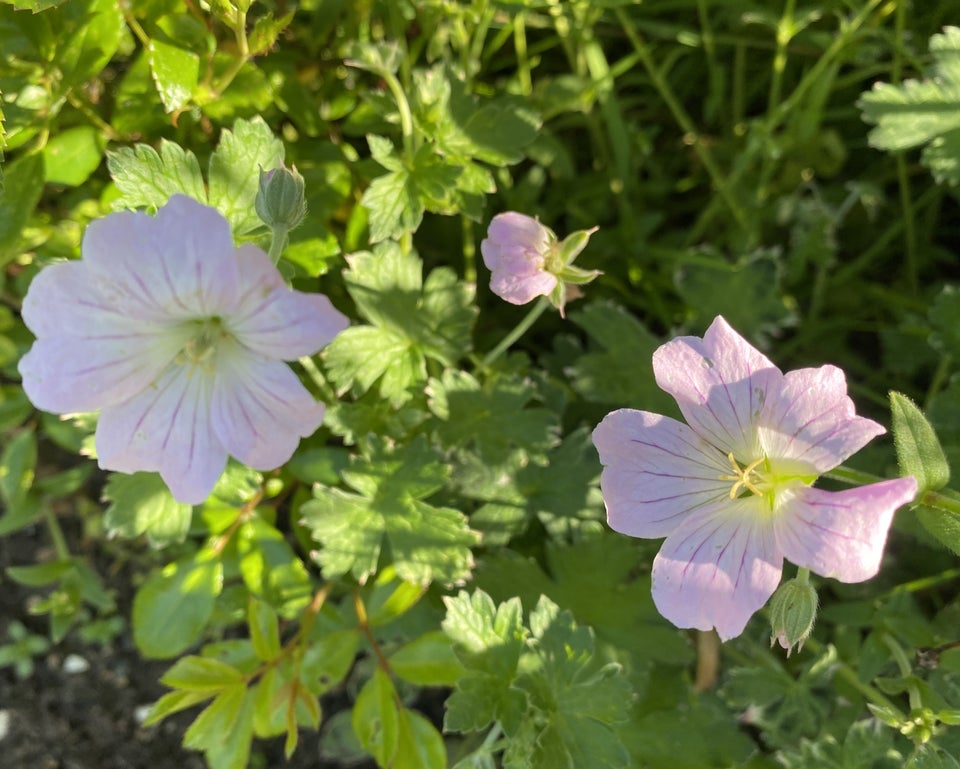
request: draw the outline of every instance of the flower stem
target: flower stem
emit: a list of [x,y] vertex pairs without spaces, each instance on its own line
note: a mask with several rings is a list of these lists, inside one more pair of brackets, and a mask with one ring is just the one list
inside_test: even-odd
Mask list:
[[43,515],[57,556],[57,560],[61,562],[70,560],[71,555],[63,531],[55,514],[49,505],[43,505]]
[[541,297],[535,305],[513,330],[506,335],[497,346],[484,357],[479,366],[481,370],[487,368],[519,339],[533,324],[546,309],[549,305],[549,300],[545,297]]
[[279,259],[289,240],[288,236],[289,228],[282,224],[278,224],[273,227],[271,241],[268,254],[275,265],[278,263]]

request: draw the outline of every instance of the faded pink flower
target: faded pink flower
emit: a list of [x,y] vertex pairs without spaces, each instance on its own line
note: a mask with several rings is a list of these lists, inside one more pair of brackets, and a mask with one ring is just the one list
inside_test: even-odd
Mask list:
[[894,510],[914,498],[918,483],[910,476],[833,493],[810,485],[822,474],[834,468],[885,430],[880,424],[855,415],[842,371],[834,366],[800,369],[784,374],[718,316],[703,337],[679,337],[660,347],[652,357],[657,384],[675,398],[688,425],[654,413],[625,409],[609,413],[592,434],[603,465],[601,484],[610,527],[629,536],[666,539],[652,567],[653,598],[662,615],[681,628],[715,629],[724,641],[740,634],[751,616],[766,603],[780,582],[783,558],[821,575],[845,582],[860,582],[876,575]]
[[529,303],[538,296],[547,296],[563,316],[566,301],[580,295],[575,287],[590,282],[601,273],[595,270],[584,270],[574,266],[573,262],[586,246],[590,236],[596,229],[576,231],[560,242],[553,231],[533,218],[516,212],[505,212],[495,216],[488,227],[488,237],[481,242],[481,251],[485,264],[491,271],[491,290],[506,301],[518,305]]
[[553,233],[533,218],[516,212],[507,212],[496,215],[488,227],[488,237],[481,242],[481,251],[485,264],[491,271],[491,290],[506,301],[518,305],[526,304],[541,295],[548,295],[557,285],[558,277],[547,270],[546,258],[552,243],[557,242]]
[[50,265],[35,276],[23,303],[23,320],[38,339],[18,364],[27,396],[40,409],[60,414],[100,410],[95,444],[101,468],[123,472],[158,471],[178,501],[195,504],[204,501],[224,469],[228,454],[255,468],[272,469],[288,461],[300,441],[318,428],[325,411],[283,361],[314,354],[349,324],[325,297],[289,289],[267,254],[250,243],[235,249],[228,223],[216,210],[177,194],[153,216],[137,212],[117,212],[90,224],[83,238],[81,260]]

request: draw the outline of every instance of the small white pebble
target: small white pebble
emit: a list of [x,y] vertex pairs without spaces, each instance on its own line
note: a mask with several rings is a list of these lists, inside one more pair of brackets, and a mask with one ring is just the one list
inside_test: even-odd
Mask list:
[[84,658],[76,654],[68,654],[64,660],[62,667],[64,673],[69,674],[77,674],[85,672],[90,668],[89,662]]
[[10,711],[6,710],[0,710],[0,742],[8,735],[9,731],[11,717],[10,716]]

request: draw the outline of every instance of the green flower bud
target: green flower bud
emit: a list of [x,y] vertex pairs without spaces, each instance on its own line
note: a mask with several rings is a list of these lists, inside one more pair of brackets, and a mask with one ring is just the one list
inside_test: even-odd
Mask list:
[[259,217],[272,229],[282,228],[287,232],[295,228],[303,221],[307,210],[305,196],[305,181],[293,165],[290,169],[283,166],[266,171],[260,170],[259,187],[255,201],[255,208]]
[[808,581],[795,578],[782,584],[770,599],[768,611],[772,629],[771,646],[777,641],[790,654],[795,645],[799,651],[813,629],[818,607],[818,596],[816,591]]

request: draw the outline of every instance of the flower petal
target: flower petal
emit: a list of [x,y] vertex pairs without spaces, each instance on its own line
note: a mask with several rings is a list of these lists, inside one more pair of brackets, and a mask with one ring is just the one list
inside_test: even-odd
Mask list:
[[631,536],[653,538],[666,536],[675,531],[692,511],[728,499],[731,482],[719,477],[732,472],[728,461],[686,425],[668,417],[638,410],[622,409],[608,414],[593,432],[592,438],[604,467],[601,477],[601,488],[607,512],[608,523],[614,530]]
[[[499,247],[514,246],[538,253],[543,253],[551,241],[551,232],[535,218],[512,211],[498,214],[492,219],[488,228],[488,236],[481,244],[481,250],[487,267],[492,270],[497,265],[487,262],[488,250],[495,263]],[[488,247],[484,250],[484,243],[489,243]]]
[[653,368],[658,385],[674,397],[689,425],[705,439],[724,452],[732,451],[740,462],[750,462],[760,453],[755,427],[766,400],[777,397],[784,376],[767,358],[736,333],[723,318],[718,316],[707,330],[703,338],[689,336],[676,338],[658,348],[653,357]]
[[316,401],[286,364],[237,349],[232,355],[219,355],[217,383],[213,393],[211,414],[213,429],[226,450],[242,462],[255,468],[264,470],[276,468],[290,459],[301,438],[311,435],[320,425],[324,412],[324,405]]
[[54,264],[44,268],[33,278],[22,306],[22,316],[26,325],[37,337],[64,336],[111,336],[119,332],[128,333],[137,332],[152,333],[164,328],[167,324],[157,323],[155,314],[150,312],[137,300],[132,297],[121,298],[115,291],[108,300],[100,289],[104,279],[94,272],[82,260]]
[[545,272],[537,272],[532,275],[519,275],[503,270],[498,270],[492,273],[490,286],[492,291],[507,302],[517,305],[526,304],[538,296],[548,294],[556,287],[558,280],[555,275]]
[[654,561],[652,572],[654,602],[662,615],[679,627],[706,630],[714,627],[723,641],[740,635],[753,614],[763,606],[777,588],[782,572],[782,557],[770,526],[763,523],[762,500],[756,497],[748,497],[701,509],[686,518],[675,532],[668,537]]
[[326,296],[293,290],[286,286],[279,272],[265,252],[253,245],[244,245],[235,251],[240,275],[240,296],[229,317],[229,329],[243,345],[260,354],[278,360],[290,360],[313,354],[331,342],[335,336],[349,325],[349,319],[334,308]]
[[237,300],[238,271],[229,224],[218,211],[183,195],[173,195],[154,217],[139,212],[119,211],[93,222],[87,227],[82,244],[83,261],[104,281],[104,293],[109,299],[111,287],[122,296],[134,295],[144,308],[149,308],[157,317],[194,318],[221,314]]
[[105,408],[100,416],[96,433],[96,446],[100,467],[124,472],[159,471],[177,501],[198,505],[207,498],[226,466],[227,453],[214,434],[210,421],[210,396],[213,379],[198,367],[174,365],[168,367],[156,384],[123,403]]
[[175,334],[148,335],[133,332],[97,337],[76,337],[60,336],[38,339],[18,364],[24,390],[31,402],[41,410],[62,414],[92,411],[126,400],[152,384],[181,348],[183,339]]
[[836,492],[807,487],[797,489],[795,497],[787,501],[781,515],[774,521],[777,541],[786,558],[799,566],[808,568],[818,574],[845,582],[859,582],[873,577],[878,571],[888,531],[896,509],[912,500],[917,493],[917,481],[912,477],[905,477]]
[[842,370],[829,364],[818,368],[808,368],[791,371],[785,375],[781,392],[775,399],[768,398],[758,433],[764,453],[771,457],[801,460],[809,464],[821,474],[837,466],[875,437],[886,432],[881,425],[871,420],[855,415],[854,404],[847,395],[845,376]]

